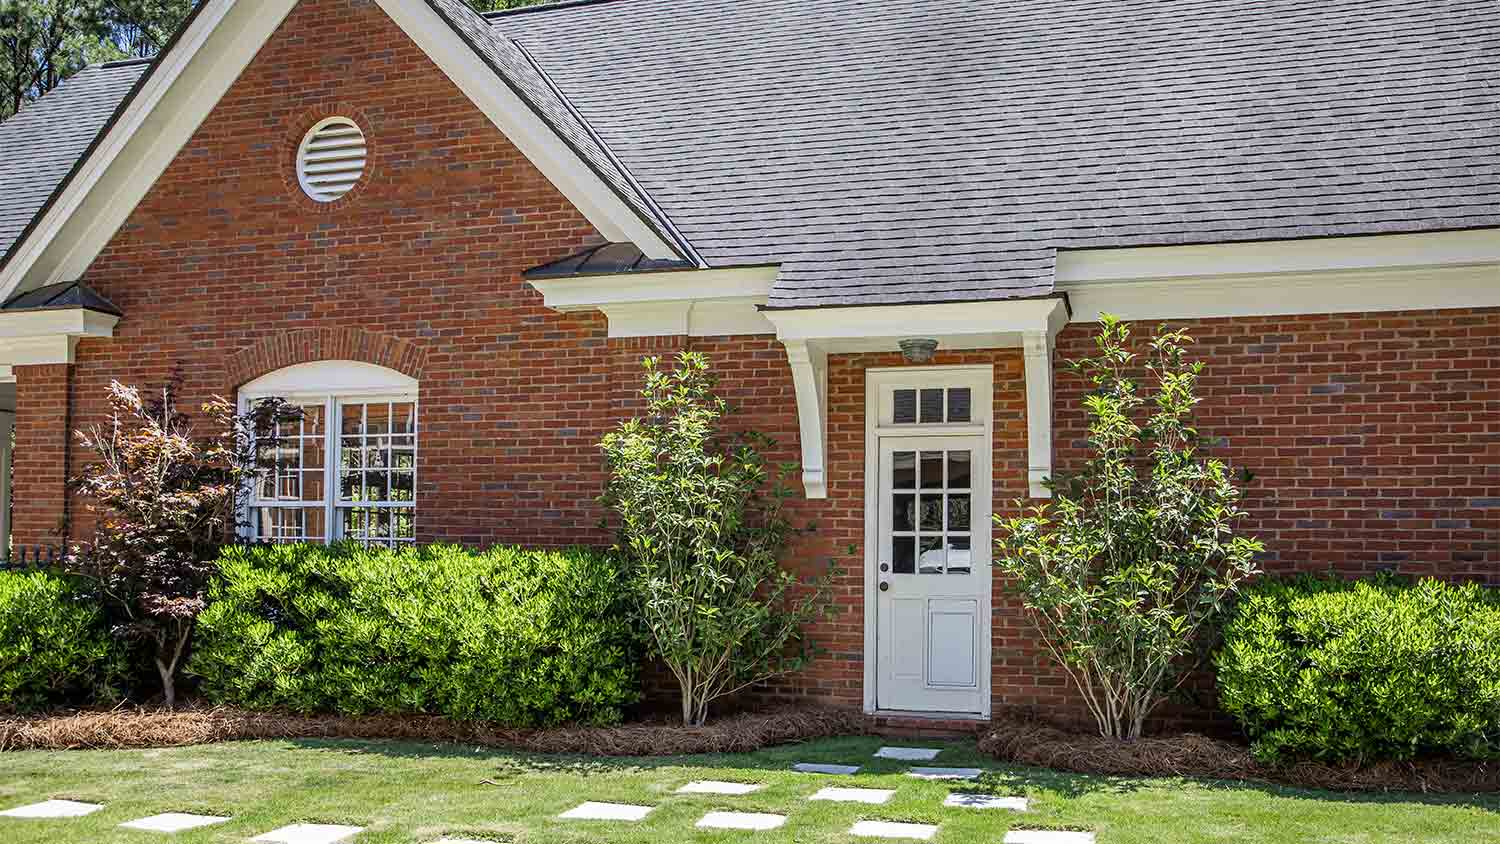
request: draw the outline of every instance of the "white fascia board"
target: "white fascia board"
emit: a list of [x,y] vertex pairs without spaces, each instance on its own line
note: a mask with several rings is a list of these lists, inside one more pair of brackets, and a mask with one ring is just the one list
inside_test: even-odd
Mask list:
[[132,100],[0,275],[0,301],[20,291],[80,277],[256,53],[295,5],[297,0],[209,0]]
[[381,8],[397,23],[493,123],[610,242],[632,242],[652,259],[679,258],[676,250],[619,197],[499,76],[453,29],[428,3],[410,0],[377,0]]
[[766,300],[777,277],[778,267],[757,267],[651,272],[528,280],[542,294],[547,307],[563,312],[594,310],[607,306],[655,303],[700,302],[752,299]]
[[82,308],[58,308],[43,310],[0,312],[0,340],[18,339],[64,335],[82,337],[111,337],[119,317]]
[[1076,321],[1094,321],[1104,312],[1130,320],[1212,318],[1352,312],[1371,312],[1500,306],[1500,228],[1471,231],[1196,246],[1067,251],[1057,254],[1057,289],[1068,294]]

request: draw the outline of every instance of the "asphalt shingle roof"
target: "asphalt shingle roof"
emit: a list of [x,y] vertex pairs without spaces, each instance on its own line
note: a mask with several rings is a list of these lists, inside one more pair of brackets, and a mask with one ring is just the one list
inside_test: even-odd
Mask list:
[[148,66],[144,61],[90,66],[61,83],[57,88],[0,124],[0,260],[4,257],[82,156]]
[[1491,0],[1010,0],[609,0],[493,15],[490,23],[528,51],[711,266],[781,263],[771,307],[993,299],[1050,293],[1057,249],[1220,242],[1500,226],[1500,19]]

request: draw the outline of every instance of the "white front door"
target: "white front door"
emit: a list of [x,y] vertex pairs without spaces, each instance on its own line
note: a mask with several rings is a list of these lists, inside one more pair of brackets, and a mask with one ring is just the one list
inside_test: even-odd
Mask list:
[[879,486],[876,597],[878,667],[877,707],[881,710],[988,714],[989,669],[988,622],[990,604],[989,505],[989,453],[984,436],[885,436],[879,439]]

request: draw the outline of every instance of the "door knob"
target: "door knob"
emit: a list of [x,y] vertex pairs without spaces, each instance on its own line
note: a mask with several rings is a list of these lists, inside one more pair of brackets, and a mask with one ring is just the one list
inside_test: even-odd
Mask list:
[[880,591],[884,592],[889,590],[890,586],[889,581],[881,581],[879,584]]

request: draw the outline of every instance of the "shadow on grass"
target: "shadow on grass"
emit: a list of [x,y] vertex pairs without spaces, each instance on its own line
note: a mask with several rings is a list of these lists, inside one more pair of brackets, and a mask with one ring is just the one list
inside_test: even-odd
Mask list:
[[[403,759],[458,759],[486,761],[494,766],[492,778],[498,783],[535,773],[587,777],[651,772],[665,768],[681,769],[691,777],[750,781],[759,772],[788,773],[792,762],[834,762],[863,765],[861,773],[852,777],[903,773],[906,763],[871,758],[872,748],[882,741],[864,736],[773,747],[751,753],[694,755],[663,757],[610,757],[575,754],[541,754],[467,745],[336,739],[291,741],[293,746],[326,752],[378,755]],[[1181,778],[1142,778],[1082,774],[1001,763],[981,755],[968,742],[944,744],[961,758],[954,763],[983,765],[987,770],[978,780],[948,783],[951,792],[1013,796],[1049,793],[1069,800],[1098,795],[1125,797],[1143,791],[1178,788],[1228,792],[1255,792],[1278,798],[1336,803],[1470,807],[1500,815],[1500,794],[1427,794],[1407,792],[1332,792],[1250,781]]]

